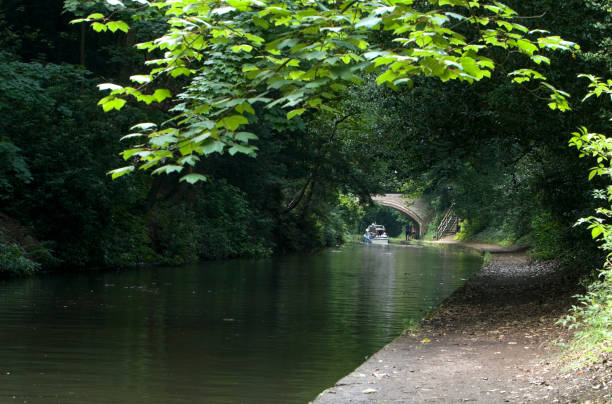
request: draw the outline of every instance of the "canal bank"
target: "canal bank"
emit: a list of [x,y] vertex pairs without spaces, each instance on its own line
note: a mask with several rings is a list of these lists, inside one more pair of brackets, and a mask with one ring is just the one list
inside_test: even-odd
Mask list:
[[519,252],[493,251],[490,259],[477,275],[452,295],[414,330],[409,331],[386,346],[351,373],[322,393],[314,402],[318,404],[331,403],[395,402],[408,403],[437,402],[479,402],[486,403],[509,402],[610,402],[610,365],[595,372],[564,372],[558,358],[559,350],[558,346],[569,339],[570,332],[554,323],[570,308],[575,290],[576,280],[567,278],[557,262],[531,262],[526,254]]

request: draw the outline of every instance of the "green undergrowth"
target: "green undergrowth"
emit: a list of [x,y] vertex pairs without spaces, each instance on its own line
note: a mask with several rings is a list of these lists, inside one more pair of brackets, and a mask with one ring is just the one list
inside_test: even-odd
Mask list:
[[530,235],[526,235],[518,237],[516,235],[502,227],[487,227],[483,229],[477,225],[473,225],[467,220],[465,220],[460,223],[460,231],[454,239],[464,241],[474,241],[500,245],[506,247],[516,245],[529,243]]
[[483,267],[489,264],[489,263],[492,259],[492,255],[489,251],[485,252],[485,253],[483,257],[483,263],[482,265]]
[[392,243],[397,244],[401,244],[402,242],[411,241],[415,241],[413,240],[406,240],[405,235],[403,234],[398,235],[400,236],[394,237],[389,237],[389,242]]
[[16,243],[9,240],[4,233],[0,232],[0,277],[23,276],[29,275],[34,273],[40,269],[40,264],[32,260],[28,257],[24,248]]
[[501,230],[493,228],[488,228],[483,231],[477,234],[472,239],[480,242],[496,244],[506,247],[528,243],[529,241],[529,235],[518,238],[515,234],[509,234]]
[[419,320],[414,318],[410,318],[408,319],[404,319],[403,324],[403,330],[402,335],[412,335],[418,332],[421,328],[421,321],[423,320]]
[[588,285],[584,294],[575,296],[577,304],[573,306],[568,315],[558,322],[563,325],[575,330],[573,339],[566,347],[565,355],[570,369],[583,368],[591,365],[608,361],[612,356],[612,270],[609,269],[601,272],[597,280],[592,280]]
[[413,336],[417,334],[417,333],[421,331],[423,322],[428,319],[432,318],[435,313],[442,305],[436,307],[432,306],[429,306],[420,319],[414,318],[403,319],[403,330],[401,335],[409,335]]
[[[590,169],[589,180],[600,177],[605,179],[605,188],[593,191],[594,200],[601,204],[595,211],[594,215],[579,219],[576,225],[587,225],[591,237],[600,243],[600,248],[608,254],[603,263],[603,268],[595,279],[591,279],[583,294],[575,296],[577,304],[573,306],[568,315],[560,321],[561,324],[575,330],[574,337],[568,346],[566,354],[572,367],[589,367],[595,364],[609,362],[612,352],[612,224],[609,220],[612,216],[612,187],[610,183],[612,176],[612,138],[600,133],[589,132],[587,128],[581,127],[573,134],[569,144],[580,152],[580,157],[589,157],[596,161],[596,165]],[[589,91],[583,101],[592,96],[600,97],[603,93],[604,97],[612,97],[612,80],[602,80],[593,76],[582,76],[590,79]]]
[[345,233],[342,238],[343,243],[347,244],[350,243],[358,243],[362,241],[362,236],[361,234],[357,234]]

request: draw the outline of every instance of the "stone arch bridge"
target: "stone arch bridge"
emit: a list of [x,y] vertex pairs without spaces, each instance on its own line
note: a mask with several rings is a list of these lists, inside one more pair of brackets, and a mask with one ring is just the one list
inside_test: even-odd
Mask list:
[[397,210],[406,215],[416,223],[418,228],[416,232],[419,236],[419,238],[423,238],[427,232],[427,229],[429,224],[433,218],[433,211],[429,204],[422,198],[412,199],[405,199],[401,193],[390,193],[388,194],[378,195],[372,196],[372,200],[377,203]]

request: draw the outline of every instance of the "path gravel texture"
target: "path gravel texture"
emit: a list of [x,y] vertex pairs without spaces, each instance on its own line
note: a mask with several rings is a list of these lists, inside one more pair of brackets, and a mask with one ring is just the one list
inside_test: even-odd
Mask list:
[[467,402],[494,403],[513,402],[567,403],[572,402],[595,403],[612,403],[610,396],[612,367],[605,366],[597,372],[561,371],[562,364],[558,362],[558,344],[568,340],[569,332],[554,323],[569,310],[577,281],[568,277],[557,262],[531,262],[525,253],[494,253],[491,259],[474,278],[456,292],[428,318],[424,320],[419,330],[401,336],[374,355],[353,372],[322,393],[313,403],[319,404],[334,403],[456,403]]

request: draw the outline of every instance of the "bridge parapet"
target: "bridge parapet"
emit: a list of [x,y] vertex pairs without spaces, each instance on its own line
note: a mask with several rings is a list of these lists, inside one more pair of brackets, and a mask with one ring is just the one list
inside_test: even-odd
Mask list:
[[433,211],[428,202],[422,198],[410,199],[404,198],[402,194],[398,193],[393,193],[389,194],[379,195],[372,196],[372,200],[381,205],[390,207],[399,211],[408,216],[418,224],[419,230],[419,238],[423,238],[427,232],[427,228],[433,217]]

